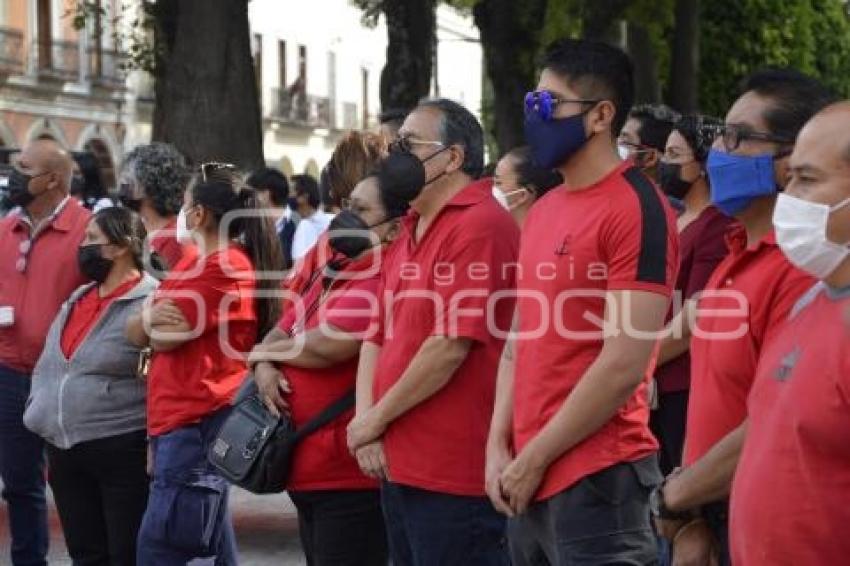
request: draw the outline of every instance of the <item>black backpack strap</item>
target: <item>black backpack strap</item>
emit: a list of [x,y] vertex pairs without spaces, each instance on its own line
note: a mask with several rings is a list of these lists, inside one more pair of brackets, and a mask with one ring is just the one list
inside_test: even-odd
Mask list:
[[315,432],[335,419],[354,406],[356,399],[356,393],[354,387],[344,395],[325,408],[318,415],[311,419],[301,427],[297,429],[293,439],[297,442]]

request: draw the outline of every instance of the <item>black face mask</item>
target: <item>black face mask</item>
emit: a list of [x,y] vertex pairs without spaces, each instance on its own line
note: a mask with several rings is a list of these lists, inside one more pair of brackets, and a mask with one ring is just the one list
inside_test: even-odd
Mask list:
[[91,244],[78,247],[78,265],[81,273],[90,279],[100,284],[104,282],[110,273],[114,263],[112,259],[107,259],[102,256],[102,244]]
[[75,174],[72,178],[70,192],[71,196],[72,195],[83,197],[85,190],[85,181],[82,175]]
[[389,218],[370,226],[359,216],[349,210],[344,210],[334,217],[328,228],[329,244],[333,250],[350,259],[356,258],[368,250],[375,246],[376,237],[370,230],[393,219]]
[[431,179],[427,179],[424,163],[433,158],[440,153],[448,149],[448,147],[444,147],[422,160],[411,152],[398,149],[391,150],[388,156],[382,163],[379,169],[379,183],[383,190],[391,194],[394,198],[406,203],[410,203],[420,195],[424,187],[445,175],[445,171]]
[[29,185],[32,179],[47,174],[35,175],[28,175],[23,173],[16,169],[13,169],[8,179],[7,194],[7,199],[9,203],[15,206],[25,207],[32,203],[38,196],[33,194],[29,190]]
[[656,179],[664,192],[669,195],[677,199],[683,199],[694,183],[685,181],[681,177],[682,163],[671,163],[659,161],[656,167]]

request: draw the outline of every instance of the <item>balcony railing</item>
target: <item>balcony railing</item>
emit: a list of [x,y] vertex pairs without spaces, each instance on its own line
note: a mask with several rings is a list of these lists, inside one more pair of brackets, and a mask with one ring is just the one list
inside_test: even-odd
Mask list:
[[93,83],[110,88],[119,89],[125,87],[126,73],[124,67],[126,60],[126,55],[122,53],[112,50],[98,49],[90,49],[88,53],[89,69],[89,74],[87,78]]
[[34,44],[37,56],[37,67],[40,75],[55,79],[67,81],[74,81],[79,79],[80,52],[77,42],[57,41],[39,41]]
[[24,44],[23,31],[4,27],[0,27],[0,73],[8,74],[11,73],[21,73],[23,70],[24,56]]
[[331,128],[331,111],[329,98],[303,94],[299,92],[291,92],[286,89],[274,89],[274,103],[271,114],[271,118],[287,123],[301,126],[319,128]]

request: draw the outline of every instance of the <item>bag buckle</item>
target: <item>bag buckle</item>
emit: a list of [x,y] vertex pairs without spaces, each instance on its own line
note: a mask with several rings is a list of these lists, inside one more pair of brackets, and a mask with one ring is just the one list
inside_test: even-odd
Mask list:
[[269,427],[267,426],[256,432],[254,436],[248,441],[243,449],[242,454],[244,459],[249,460],[253,459],[263,441],[266,437],[269,431]]

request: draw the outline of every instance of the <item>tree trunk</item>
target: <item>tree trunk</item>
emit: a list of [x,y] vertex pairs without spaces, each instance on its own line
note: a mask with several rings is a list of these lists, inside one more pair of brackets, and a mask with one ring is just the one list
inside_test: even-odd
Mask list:
[[676,109],[684,113],[690,113],[698,110],[698,80],[699,58],[699,14],[700,8],[698,0],[677,0],[675,10],[675,28],[673,40],[670,89],[669,103]]
[[252,169],[263,165],[262,128],[258,95],[251,55],[247,0],[158,0],[150,6],[156,19],[155,42],[157,50],[153,139],[174,144],[194,164],[212,160],[231,162],[243,169]]
[[604,42],[624,48],[622,19],[625,11],[628,7],[631,0],[588,0],[581,3],[581,9],[583,28],[583,38]]
[[428,95],[430,90],[436,29],[436,0],[385,0],[382,7],[386,20],[388,39],[386,62],[380,77],[380,98],[382,110],[399,109],[407,110],[413,108],[419,100]]
[[635,95],[635,103],[655,103],[660,102],[661,96],[655,57],[649,34],[644,26],[629,22],[627,29],[627,50],[631,57],[634,65]]
[[526,92],[533,89],[537,83],[537,67],[535,59],[539,51],[540,31],[543,27],[547,0],[527,0],[521,3],[510,0],[482,0],[474,6],[473,12],[475,23],[480,32],[486,70],[493,87],[493,129],[500,155],[524,143],[522,103]]

